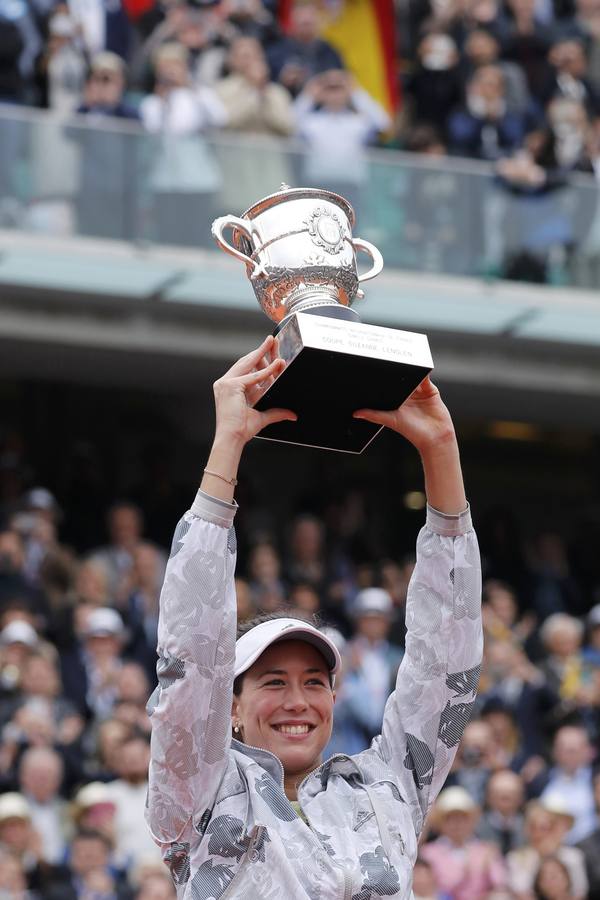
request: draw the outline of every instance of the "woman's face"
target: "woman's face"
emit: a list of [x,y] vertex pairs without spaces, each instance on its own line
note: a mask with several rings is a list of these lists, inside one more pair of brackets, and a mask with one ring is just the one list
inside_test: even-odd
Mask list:
[[551,858],[547,858],[541,863],[537,879],[537,886],[542,896],[548,900],[564,900],[569,897],[569,877],[564,867],[558,860]]
[[234,725],[239,724],[242,739],[247,745],[267,749],[279,758],[287,775],[299,775],[309,772],[319,764],[321,754],[331,735],[335,695],[330,685],[328,668],[323,657],[316,648],[303,640],[279,642],[268,648],[245,674],[241,693],[233,698],[232,719]]

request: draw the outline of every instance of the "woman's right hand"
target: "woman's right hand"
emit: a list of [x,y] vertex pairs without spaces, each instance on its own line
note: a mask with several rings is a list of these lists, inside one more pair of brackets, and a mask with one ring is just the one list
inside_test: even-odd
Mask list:
[[214,384],[216,419],[216,428],[214,441],[201,484],[202,489],[214,497],[231,502],[241,454],[246,443],[268,425],[287,420],[294,421],[298,418],[292,410],[275,408],[262,412],[252,408],[254,404],[285,368],[285,362],[277,356],[277,342],[270,335],[258,348],[240,359]]
[[294,421],[298,418],[291,410],[276,408],[263,411],[254,410],[253,405],[281,373],[285,367],[285,361],[276,356],[277,348],[275,337],[269,335],[259,347],[236,362],[213,386],[215,399],[216,415],[216,438],[224,437],[237,443],[245,444],[268,425],[287,420]]

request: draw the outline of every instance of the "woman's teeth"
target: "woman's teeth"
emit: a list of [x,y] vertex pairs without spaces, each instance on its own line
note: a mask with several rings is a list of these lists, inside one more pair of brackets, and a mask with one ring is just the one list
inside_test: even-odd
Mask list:
[[277,730],[285,734],[292,734],[290,735],[303,734],[308,733],[309,729],[309,725],[279,725],[275,726],[276,730]]

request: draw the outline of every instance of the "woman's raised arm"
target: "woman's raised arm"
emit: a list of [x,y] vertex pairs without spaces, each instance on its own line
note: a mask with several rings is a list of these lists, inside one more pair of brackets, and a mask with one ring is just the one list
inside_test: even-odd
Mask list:
[[483,644],[481,621],[481,576],[479,551],[465,495],[457,442],[451,418],[437,390],[427,378],[398,410],[390,412],[359,410],[357,416],[387,426],[405,436],[419,451],[423,467],[428,505],[427,522],[417,539],[417,562],[408,590],[406,614],[406,652],[398,673],[396,687],[386,706],[381,736],[375,739],[374,750],[396,773],[404,787],[405,799],[410,805],[416,832],[420,833],[425,815],[443,784],[456,752],[464,728],[471,714],[478,682]]
[[296,418],[289,410],[271,410],[261,413],[252,408],[259,385],[277,377],[285,364],[275,357],[275,344],[270,336],[260,347],[237,362],[214,386],[216,421],[214,442],[197,497],[176,528],[160,601],[157,674],[160,683],[149,703],[152,730],[147,821],[156,840],[162,844],[185,843],[186,834],[211,807],[226,765],[229,745],[236,628],[236,606],[234,589],[235,547],[233,494],[238,466],[245,443],[269,423]]

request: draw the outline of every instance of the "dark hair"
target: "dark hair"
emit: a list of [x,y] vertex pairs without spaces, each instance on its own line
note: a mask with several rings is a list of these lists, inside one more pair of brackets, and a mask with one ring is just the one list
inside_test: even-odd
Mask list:
[[103,833],[94,829],[86,829],[84,828],[77,831],[73,837],[71,843],[81,840],[93,840],[101,842],[109,853],[112,851],[113,847],[111,840]]
[[[236,637],[239,639],[250,631],[255,627],[264,623],[284,618],[292,618],[311,625],[318,629],[324,624],[318,615],[305,614],[301,611],[294,610],[292,614],[289,609],[281,609],[268,613],[260,614],[250,619],[238,624]],[[239,696],[243,687],[243,681],[245,673],[242,673],[235,678],[233,686],[233,691],[234,695]]]

